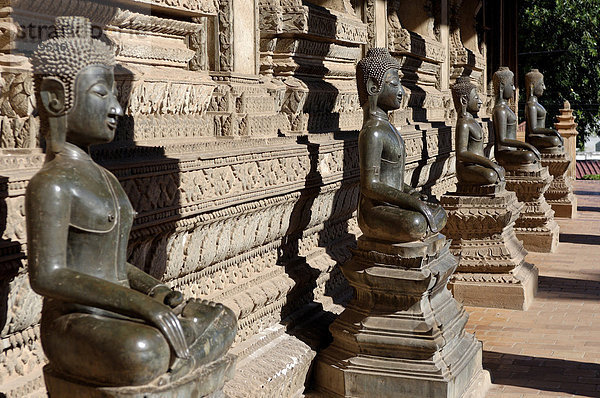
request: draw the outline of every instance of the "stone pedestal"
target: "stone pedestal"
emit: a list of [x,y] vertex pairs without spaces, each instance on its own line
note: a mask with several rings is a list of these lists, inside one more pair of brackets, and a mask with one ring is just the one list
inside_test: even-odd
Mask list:
[[421,242],[392,244],[359,238],[358,247],[351,259],[342,266],[343,273],[355,290],[355,296],[346,309],[330,327],[334,342],[318,356],[314,372],[317,389],[327,397],[421,397],[425,398],[483,397],[490,383],[488,372],[482,369],[481,343],[464,330],[468,317],[461,304],[456,301],[447,287],[448,280],[456,268],[458,262],[449,250],[449,243],[443,235],[438,234]]
[[553,180],[546,167],[536,164],[528,167],[514,168],[504,165],[506,172],[506,188],[517,195],[517,199],[525,205],[519,217],[515,222],[514,230],[518,239],[522,240],[526,250],[536,252],[554,252],[558,244],[559,234],[559,227],[554,218],[554,212],[545,199],[544,194]]
[[80,381],[70,379],[56,372],[48,364],[44,368],[44,378],[49,398],[65,398],[69,397],[86,398],[207,398],[225,398],[222,389],[225,381],[233,377],[235,366],[235,357],[230,354],[220,359],[199,368],[175,382],[162,384],[159,379],[149,385],[125,387],[102,387],[86,384]]
[[451,277],[449,285],[455,298],[465,305],[525,310],[529,307],[537,291],[537,281],[538,271],[536,267],[523,261],[527,252],[515,234],[514,225],[525,206],[518,201],[515,193],[507,190],[504,182],[496,185],[486,186],[465,186],[459,183],[456,193],[449,193],[441,196],[441,203],[448,214],[448,221],[443,232],[451,240],[450,251],[460,257],[457,272]]
[[559,154],[542,153],[542,165],[548,167],[549,173],[554,177],[550,185],[544,195],[545,199],[555,212],[555,217],[560,217],[575,218],[577,210],[577,204],[576,197],[573,193],[572,179],[568,174],[569,168],[571,164],[571,158],[564,152]]

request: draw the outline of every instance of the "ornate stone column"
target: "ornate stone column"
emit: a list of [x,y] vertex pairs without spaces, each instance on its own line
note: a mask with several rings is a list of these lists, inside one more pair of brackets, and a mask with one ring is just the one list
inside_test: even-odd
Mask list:
[[526,310],[532,302],[537,290],[538,271],[536,267],[523,261],[527,252],[515,234],[514,226],[525,206],[517,200],[515,193],[506,190],[504,181],[496,186],[464,187],[459,184],[456,192],[443,195],[440,202],[448,213],[448,222],[443,232],[451,239],[450,251],[460,257],[457,272],[451,277],[450,284],[454,297],[465,305]]
[[558,121],[554,125],[564,139],[565,143],[565,149],[571,158],[571,163],[567,172],[567,177],[576,178],[576,168],[575,161],[577,146],[576,140],[578,133],[576,129],[578,124],[575,121],[569,101],[565,101],[562,109],[560,109],[560,113],[557,117]]
[[563,109],[560,110],[560,115],[557,116],[558,120],[554,125],[564,139],[565,151],[565,156],[552,157],[544,155],[543,163],[549,167],[550,173],[555,177],[545,196],[548,202],[552,207],[557,217],[563,217],[572,218],[576,217],[577,209],[577,201],[576,197],[573,193],[572,181],[576,176],[576,165],[575,160],[576,152],[577,124],[574,120],[569,102],[565,100]]

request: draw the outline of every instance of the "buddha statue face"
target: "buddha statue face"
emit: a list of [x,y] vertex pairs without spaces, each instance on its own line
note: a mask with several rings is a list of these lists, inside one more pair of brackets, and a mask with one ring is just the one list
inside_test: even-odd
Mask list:
[[371,48],[367,53],[366,57],[359,61],[356,68],[357,76],[357,88],[361,105],[371,112],[375,112],[378,108],[386,112],[400,108],[402,103],[402,98],[405,93],[400,81],[400,66],[397,60],[390,55],[387,49],[383,48]]
[[472,114],[477,114],[481,108],[482,102],[477,92],[476,88],[472,88],[466,100],[466,111]]
[[375,80],[371,78],[367,83],[367,89],[370,95],[377,95],[377,106],[386,111],[390,111],[398,109],[401,107],[403,95],[405,94],[404,90],[400,82],[399,72],[398,69],[393,68],[386,71],[380,87]]
[[503,84],[503,88],[502,93],[504,99],[509,99],[513,98],[516,90],[516,88],[514,85],[514,77],[509,83],[505,84]]
[[533,69],[525,75],[525,83],[527,91],[527,99],[532,95],[536,97],[542,96],[545,89],[544,79],[542,73],[540,73],[538,69]]
[[496,71],[493,76],[493,85],[497,100],[508,100],[514,97],[516,89],[514,85],[514,75],[508,67],[503,66]]
[[84,68],[77,76],[74,89],[76,101],[73,107],[67,116],[67,141],[80,146],[86,146],[109,142],[113,140],[117,124],[117,118],[123,115],[123,111],[115,95],[114,74],[112,68],[101,65],[92,65]]
[[542,96],[545,89],[546,88],[544,83],[543,76],[540,79],[535,82],[533,90],[533,94],[536,96]]
[[46,138],[48,153],[60,153],[65,141],[82,147],[111,141],[114,137],[118,116],[122,115],[123,111],[115,96],[114,72],[114,51],[104,43],[91,37],[91,24],[86,18],[66,16],[57,18],[55,24],[55,36],[41,44],[31,57],[40,103],[40,115],[48,119],[48,126]]
[[459,77],[452,88],[452,93],[453,99],[457,113],[459,116],[465,116],[467,112],[476,115],[481,108],[482,102],[477,92],[477,89],[468,77]]

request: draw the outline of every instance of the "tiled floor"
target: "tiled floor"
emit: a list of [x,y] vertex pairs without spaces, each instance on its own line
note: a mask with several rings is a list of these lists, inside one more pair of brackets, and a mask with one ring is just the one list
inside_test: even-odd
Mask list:
[[540,271],[538,295],[528,311],[519,311],[466,307],[471,316],[467,328],[483,342],[483,365],[491,374],[493,385],[487,397],[600,397],[600,181],[576,181],[575,188],[578,200],[578,216],[575,220],[559,219],[560,231],[560,242],[557,252],[550,254],[530,253],[526,260],[536,265]]

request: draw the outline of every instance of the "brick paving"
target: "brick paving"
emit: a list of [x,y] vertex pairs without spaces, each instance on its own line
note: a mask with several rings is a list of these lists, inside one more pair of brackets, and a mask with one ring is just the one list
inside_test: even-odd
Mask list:
[[540,271],[538,295],[528,311],[520,311],[466,307],[471,316],[466,330],[474,333],[483,343],[483,366],[490,371],[493,385],[487,397],[600,397],[600,181],[576,181],[575,188],[578,200],[578,216],[575,220],[558,219],[560,227],[560,243],[556,252],[551,254],[530,253],[525,260],[536,265]]

